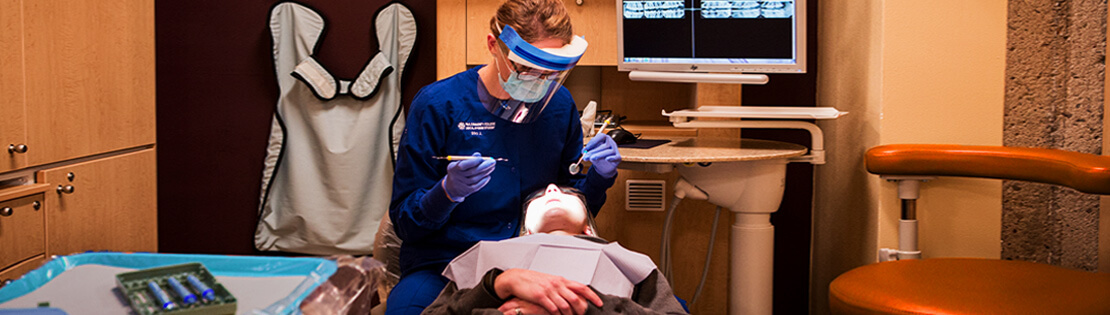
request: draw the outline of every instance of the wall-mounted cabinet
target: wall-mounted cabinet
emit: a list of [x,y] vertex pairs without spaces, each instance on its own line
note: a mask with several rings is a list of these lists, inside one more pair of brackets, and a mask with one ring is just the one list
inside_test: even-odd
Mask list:
[[24,272],[37,267],[50,255],[64,255],[92,250],[131,251],[156,251],[155,124],[154,1],[141,0],[0,0],[0,121],[0,280],[17,278]]
[[[437,33],[439,37],[436,42],[440,61],[438,77],[442,78],[465,69],[467,65],[479,65],[488,63],[491,59],[485,43],[486,35],[490,33],[489,21],[502,1],[494,0],[449,0],[437,2]],[[615,66],[617,62],[616,37],[616,5],[614,1],[583,0],[581,5],[572,0],[563,1],[571,18],[575,34],[584,36],[589,44],[587,52],[578,63],[583,66]],[[466,15],[459,15],[462,10]]]
[[146,1],[34,1],[0,0],[0,24],[5,31],[0,34],[0,108],[0,172],[118,150],[141,144],[155,143],[154,114],[154,68],[153,3]]
[[117,150],[141,144],[153,144],[155,140],[154,116],[155,112],[153,2],[134,0],[92,1],[35,1],[23,1],[24,67],[27,141],[27,160],[29,165],[37,165]]
[[[21,5],[21,0],[0,0],[0,31],[0,55],[0,172],[20,168],[26,165],[25,155],[14,151],[17,146],[25,146],[26,138],[25,128],[23,86],[23,53]],[[13,150],[9,151],[9,145]]]

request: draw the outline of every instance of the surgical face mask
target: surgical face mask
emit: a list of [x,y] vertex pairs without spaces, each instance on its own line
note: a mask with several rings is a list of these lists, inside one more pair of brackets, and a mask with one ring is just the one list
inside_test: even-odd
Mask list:
[[521,74],[514,70],[510,69],[510,74],[507,79],[501,79],[501,75],[497,77],[501,86],[513,99],[528,103],[538,102],[546,96],[554,80],[541,78],[524,79]]
[[587,234],[588,225],[587,212],[585,206],[577,195],[562,191],[558,186],[551,184],[545,190],[544,194],[531,200],[525,210],[524,221],[524,229],[531,233],[550,233],[556,231],[561,231],[570,234]]

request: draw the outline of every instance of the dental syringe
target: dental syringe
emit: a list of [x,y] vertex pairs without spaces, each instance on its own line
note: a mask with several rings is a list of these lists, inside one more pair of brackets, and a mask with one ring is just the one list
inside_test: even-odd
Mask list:
[[501,162],[509,161],[505,158],[498,158],[482,156],[477,156],[455,155],[449,155],[447,156],[433,156],[434,159],[446,160],[451,161],[456,161],[474,159],[478,159],[491,160]]

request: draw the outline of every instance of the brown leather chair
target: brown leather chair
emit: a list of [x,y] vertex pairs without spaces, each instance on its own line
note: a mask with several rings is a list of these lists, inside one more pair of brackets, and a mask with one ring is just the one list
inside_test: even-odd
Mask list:
[[[839,276],[830,284],[829,297],[830,308],[834,314],[1110,314],[1110,274],[1079,271],[1032,262],[963,258],[934,258],[925,260],[907,259],[877,263],[856,268]],[[1110,157],[1049,149],[948,145],[885,145],[870,149],[865,156],[868,172],[881,175],[916,176],[957,176],[1020,180],[1063,185],[1090,194],[1110,194]],[[915,215],[914,204],[903,198],[903,217]]]

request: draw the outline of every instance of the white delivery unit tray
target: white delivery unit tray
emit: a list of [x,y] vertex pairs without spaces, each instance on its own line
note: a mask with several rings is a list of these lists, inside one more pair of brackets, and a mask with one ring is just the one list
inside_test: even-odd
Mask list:
[[664,110],[661,114],[670,118],[672,122],[684,122],[690,119],[710,117],[715,118],[752,118],[775,119],[834,119],[847,114],[832,107],[790,107],[768,106],[702,106],[692,110],[678,110],[668,113]]

